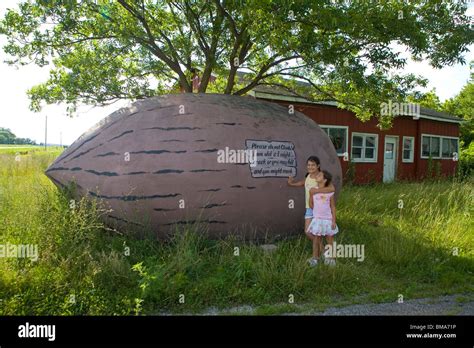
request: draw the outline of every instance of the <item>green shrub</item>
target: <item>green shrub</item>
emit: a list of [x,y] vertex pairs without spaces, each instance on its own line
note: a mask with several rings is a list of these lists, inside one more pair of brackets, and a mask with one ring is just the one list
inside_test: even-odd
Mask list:
[[457,175],[459,179],[463,180],[474,175],[474,142],[471,142],[468,148],[461,149],[460,155],[458,160]]
[[434,162],[432,157],[430,153],[428,160],[428,162],[426,176],[427,179],[431,179],[433,177],[434,167]]
[[356,168],[355,163],[351,158],[349,162],[348,161],[348,166],[347,170],[345,174],[344,181],[345,185],[351,185],[354,183],[356,172]]

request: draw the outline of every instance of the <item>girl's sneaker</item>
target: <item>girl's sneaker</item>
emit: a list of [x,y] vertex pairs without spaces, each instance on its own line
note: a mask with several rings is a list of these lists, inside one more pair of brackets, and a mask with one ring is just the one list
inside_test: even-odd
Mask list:
[[336,262],[334,258],[326,258],[324,261],[324,263],[325,265],[334,266],[336,265]]
[[309,265],[312,267],[316,267],[318,264],[318,260],[314,258],[312,258],[308,260]]

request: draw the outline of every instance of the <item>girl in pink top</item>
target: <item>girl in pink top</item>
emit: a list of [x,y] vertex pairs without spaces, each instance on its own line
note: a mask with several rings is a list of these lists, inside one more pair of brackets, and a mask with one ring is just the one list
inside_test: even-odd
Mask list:
[[[336,211],[334,197],[334,192],[330,193],[311,193],[310,206],[313,210],[313,218],[308,227],[307,232],[315,236],[313,240],[313,257],[310,261],[310,266],[316,266],[321,255],[322,249],[322,240],[323,236],[326,236],[326,243],[333,246],[334,239],[334,235],[339,232],[336,223]],[[317,174],[316,179],[319,187],[326,187],[331,183],[332,175],[324,170]],[[335,260],[332,258],[326,258],[324,264],[335,265]]]
[[307,173],[304,180],[296,182],[293,177],[288,177],[288,185],[295,187],[305,187],[305,213],[304,217],[305,221],[305,226],[304,231],[306,236],[311,240],[315,239],[313,235],[307,232],[309,224],[313,217],[312,210],[309,203],[310,199],[310,190],[317,192],[334,192],[335,188],[332,184],[328,184],[328,186],[324,187],[318,186],[315,178],[321,169],[319,157],[315,156],[310,156],[307,160]]

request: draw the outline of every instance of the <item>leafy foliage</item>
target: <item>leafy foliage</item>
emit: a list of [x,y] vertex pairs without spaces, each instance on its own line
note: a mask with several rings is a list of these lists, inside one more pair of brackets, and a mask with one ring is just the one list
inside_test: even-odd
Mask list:
[[432,89],[432,90],[426,93],[415,93],[407,98],[408,101],[414,103],[419,103],[421,106],[429,108],[435,110],[439,111],[443,111],[443,105],[440,100],[436,93],[436,89]]
[[457,96],[446,101],[444,105],[445,110],[450,113],[464,119],[466,121],[460,126],[461,139],[465,148],[468,148],[474,139],[474,62],[471,62],[471,72],[470,81],[465,85]]
[[[6,35],[8,42],[4,49],[11,58],[8,63],[21,65],[32,62],[43,67],[52,61],[54,67],[49,80],[29,90],[32,109],[39,110],[42,102],[51,103],[66,102],[72,112],[78,103],[101,105],[120,99],[135,99],[176,91],[193,92],[195,86],[198,92],[212,92],[243,95],[259,85],[270,85],[292,90],[314,100],[335,99],[341,107],[353,110],[362,120],[379,113],[381,101],[403,100],[414,86],[426,84],[425,80],[411,74],[395,73],[404,67],[406,60],[398,52],[404,49],[416,60],[427,59],[433,66],[438,67],[464,61],[462,55],[473,40],[465,3],[440,1],[337,1],[323,0],[311,1],[255,0],[241,1],[211,0],[207,1],[95,0],[38,0],[19,3],[18,9],[8,11],[0,24],[0,34]],[[382,126],[390,124],[390,118],[380,118]],[[244,79],[239,77],[241,72],[247,73]]]

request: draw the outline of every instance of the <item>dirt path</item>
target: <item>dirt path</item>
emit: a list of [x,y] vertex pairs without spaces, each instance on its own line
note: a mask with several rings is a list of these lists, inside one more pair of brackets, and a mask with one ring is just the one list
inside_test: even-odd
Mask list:
[[304,315],[474,315],[474,299],[461,295],[442,296],[444,297],[421,299],[407,300],[402,303],[393,302],[391,303],[364,304],[347,306],[348,307],[331,307],[322,312],[301,313]]
[[[315,315],[322,316],[359,315],[387,315],[391,316],[396,315],[474,315],[474,294],[458,294],[431,298],[427,298],[406,300],[402,303],[395,302],[385,303],[375,303],[361,304],[337,307],[330,307],[321,311],[304,308],[312,307],[309,305],[295,304],[298,310],[293,313],[280,313],[275,315]],[[210,308],[198,315],[252,315],[259,314],[255,307],[248,305],[220,310],[216,308]],[[188,315],[196,315],[191,313]],[[170,314],[160,313],[165,315]]]

